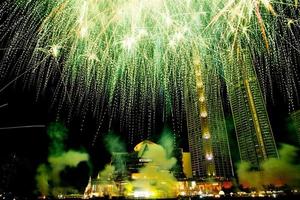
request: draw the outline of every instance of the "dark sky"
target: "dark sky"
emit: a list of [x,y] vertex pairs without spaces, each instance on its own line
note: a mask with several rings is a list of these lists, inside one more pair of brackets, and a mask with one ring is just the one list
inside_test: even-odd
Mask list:
[[[0,130],[0,190],[9,191],[21,194],[32,194],[35,188],[35,176],[37,167],[39,164],[47,162],[49,139],[47,135],[47,126],[56,120],[56,113],[50,109],[50,96],[41,96],[37,101],[35,91],[23,90],[17,87],[12,87],[1,93],[0,105],[8,104],[0,109],[0,128],[11,127],[16,127],[32,125],[43,125],[46,127],[19,128],[13,129],[9,128]],[[68,137],[65,144],[65,149],[85,149],[89,152],[96,167],[93,171],[98,171],[104,162],[108,162],[109,154],[103,154],[104,149],[100,149],[98,145],[92,146],[85,142],[87,133],[78,131],[81,125],[76,120],[74,116],[73,122],[68,125],[69,129]],[[90,173],[85,166],[84,170],[77,169],[69,170],[70,172],[65,175],[73,184],[80,183],[81,188],[85,185]],[[79,179],[71,181],[75,176]],[[93,155],[97,153],[98,151],[98,155]]]

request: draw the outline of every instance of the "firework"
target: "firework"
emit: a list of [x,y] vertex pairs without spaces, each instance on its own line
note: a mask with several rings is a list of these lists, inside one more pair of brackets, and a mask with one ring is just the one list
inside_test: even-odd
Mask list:
[[[0,9],[1,24],[0,35],[5,46],[0,71],[2,79],[13,71],[18,76],[2,88],[14,83],[18,79],[23,79],[27,86],[36,86],[38,96],[51,84],[54,88],[54,101],[58,103],[58,114],[65,104],[69,107],[69,118],[77,111],[85,113],[91,109],[101,125],[105,115],[110,116],[110,124],[115,119],[119,119],[121,127],[127,127],[129,132],[150,134],[159,115],[156,111],[162,109],[162,120],[171,115],[179,120],[183,117],[179,114],[184,108],[185,91],[193,90],[195,82],[190,81],[195,78],[193,63],[201,59],[201,65],[214,70],[206,76],[223,77],[223,72],[231,68],[240,57],[240,52],[247,53],[254,62],[249,64],[257,69],[264,93],[272,90],[272,82],[279,80],[278,85],[290,103],[292,109],[299,85],[296,68],[300,46],[297,37],[299,30],[299,22],[298,1],[286,0],[273,1],[269,0],[138,0],[61,0],[53,1],[21,0],[13,2],[7,0],[2,3]],[[228,77],[226,84],[233,84]],[[210,87],[209,78],[205,87]]]

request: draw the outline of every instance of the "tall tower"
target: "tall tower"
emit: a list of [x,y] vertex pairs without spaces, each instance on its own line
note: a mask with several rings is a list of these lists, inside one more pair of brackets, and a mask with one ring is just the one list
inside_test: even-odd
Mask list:
[[250,162],[258,170],[262,161],[270,157],[278,157],[278,153],[273,135],[264,101],[254,68],[252,62],[250,52],[245,50],[243,52],[238,48],[237,54],[228,59],[226,59],[228,63],[224,67],[224,73],[227,83],[227,89],[235,126],[235,128],[240,154],[241,160]]
[[198,101],[198,106],[201,129],[202,144],[203,148],[203,153],[205,158],[202,163],[206,172],[206,174],[208,177],[216,175],[215,170],[215,165],[213,151],[212,144],[212,140],[211,133],[209,125],[208,110],[206,96],[206,92],[203,75],[202,72],[203,72],[201,64],[199,59],[195,57],[194,62],[196,85]]
[[300,146],[300,110],[296,110],[298,111],[293,111],[295,112],[291,113],[291,117],[293,125],[293,126],[295,129],[295,131],[297,139],[297,145]]
[[204,156],[202,143],[201,130],[199,114],[199,106],[197,101],[198,99],[196,93],[196,88],[192,87],[194,85],[191,85],[192,88],[191,91],[187,91],[185,107],[186,109],[186,118],[187,122],[188,138],[189,149],[191,157],[192,171],[193,178],[194,177],[206,177],[206,173],[205,173],[203,164],[205,160]]
[[194,74],[188,83],[191,90],[187,91],[185,105],[186,111],[189,147],[191,156],[193,176],[202,178],[215,177],[229,178],[233,176],[233,171],[229,146],[227,133],[225,123],[220,92],[220,84],[218,75],[215,67],[207,67],[206,64],[202,64],[199,57],[194,59],[192,70]]
[[233,168],[230,149],[229,144],[228,135],[226,126],[222,100],[224,98],[221,94],[221,90],[220,75],[215,65],[213,67],[209,67],[202,73],[207,75],[205,75],[206,88],[206,92],[208,112],[209,113],[208,117],[210,128],[212,140],[212,145],[215,164],[215,171],[217,177],[226,178],[230,178],[234,176]]

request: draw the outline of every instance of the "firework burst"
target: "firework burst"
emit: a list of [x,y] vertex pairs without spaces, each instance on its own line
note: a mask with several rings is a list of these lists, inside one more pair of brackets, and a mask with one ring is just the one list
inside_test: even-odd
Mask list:
[[198,62],[207,69],[205,84],[209,91],[220,87],[210,83],[210,77],[223,77],[225,71],[226,85],[233,85],[234,75],[231,70],[247,68],[243,66],[236,66],[243,54],[250,58],[245,65],[256,69],[265,94],[272,89],[272,82],[279,80],[278,85],[290,103],[291,110],[298,93],[299,85],[296,66],[299,61],[299,11],[298,1],[286,0],[273,1],[269,0],[215,0],[209,1],[187,0],[64,0],[51,1],[21,0],[12,2],[7,0],[0,5],[1,23],[0,35],[5,46],[0,72],[2,78],[13,72],[17,76],[2,89],[19,79],[23,79],[28,87],[36,86],[38,95],[44,92],[49,85],[54,85],[54,101],[59,102],[58,114],[65,103],[69,109],[69,118],[77,111],[85,113],[91,109],[101,125],[104,115],[108,115],[111,121],[116,118],[120,120],[121,127],[127,127],[132,134],[145,132],[144,127],[148,127],[146,135],[150,133],[159,115],[163,121],[169,114],[182,121],[182,112],[185,108],[186,93],[194,93],[195,76],[194,63]]

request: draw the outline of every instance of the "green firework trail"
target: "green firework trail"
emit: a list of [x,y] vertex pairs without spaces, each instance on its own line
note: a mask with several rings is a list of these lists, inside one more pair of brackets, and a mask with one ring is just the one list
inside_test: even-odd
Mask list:
[[[147,132],[153,128],[158,117],[157,110],[160,110],[163,121],[169,115],[180,119],[185,107],[184,103],[188,93],[195,93],[194,64],[199,62],[208,69],[207,77],[217,77],[223,79],[224,71],[230,74],[231,70],[244,69],[243,65],[238,66],[241,52],[253,62],[246,63],[257,70],[263,92],[272,94],[274,81],[289,103],[291,111],[298,98],[299,82],[297,68],[300,47],[299,42],[299,1],[289,0],[180,0],[49,0],[25,0],[13,1],[5,0],[0,7],[1,26],[0,33],[1,40],[6,40],[0,70],[1,79],[11,73],[11,66],[17,78],[12,80],[23,79],[28,87],[36,87],[38,95],[44,93],[49,85],[54,85],[54,101],[58,103],[58,114],[64,106],[69,107],[69,119],[76,112],[86,113],[91,110],[101,125],[105,115],[109,116],[111,121],[118,118],[122,128],[129,124],[128,128],[133,137],[134,132],[143,133],[143,127],[149,127]],[[225,80],[227,85],[235,85],[230,75]],[[206,88],[212,85],[207,78]]]

